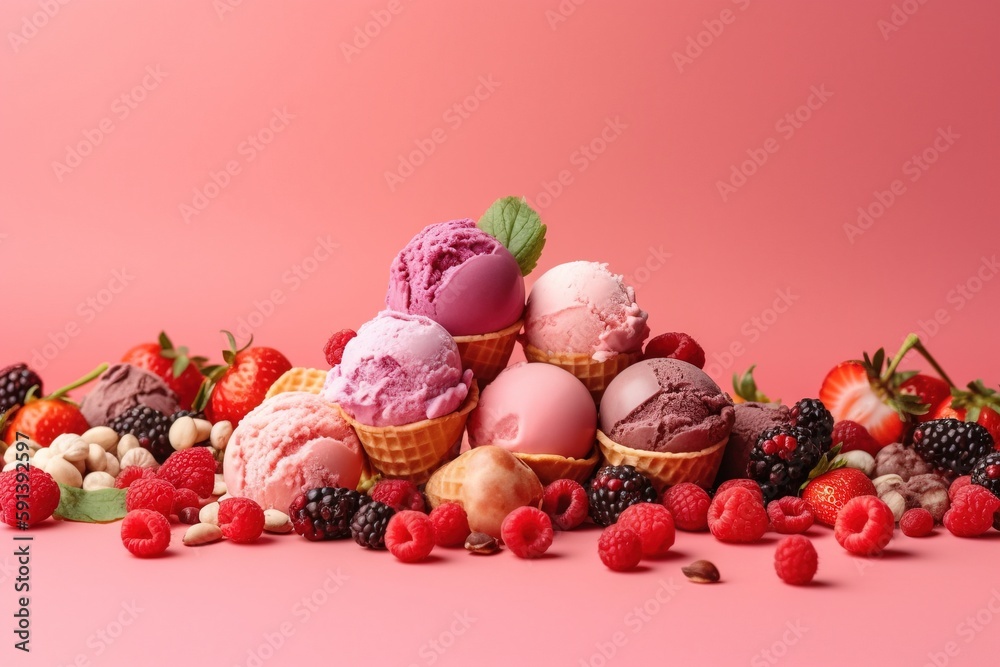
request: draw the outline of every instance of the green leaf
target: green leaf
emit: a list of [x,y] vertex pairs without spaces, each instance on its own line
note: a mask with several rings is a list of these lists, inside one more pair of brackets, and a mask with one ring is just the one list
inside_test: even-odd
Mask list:
[[535,268],[545,243],[546,226],[542,224],[538,213],[529,206],[525,199],[511,196],[499,199],[491,205],[479,220],[478,227],[495,238],[514,255],[521,269],[521,273],[526,276]]
[[182,375],[189,365],[190,361],[186,355],[182,354],[175,358],[172,367],[172,373],[175,378],[178,378]]
[[95,523],[103,523],[115,521],[124,517],[126,513],[125,501],[126,489],[111,489],[85,490],[60,484],[60,502],[54,515],[65,520]]
[[169,351],[173,350],[173,345],[171,341],[165,332],[161,331],[159,335],[158,340],[160,347],[162,351]]
[[770,399],[758,389],[753,375],[756,365],[751,365],[743,375],[733,373],[733,385],[736,395],[749,402],[771,403]]

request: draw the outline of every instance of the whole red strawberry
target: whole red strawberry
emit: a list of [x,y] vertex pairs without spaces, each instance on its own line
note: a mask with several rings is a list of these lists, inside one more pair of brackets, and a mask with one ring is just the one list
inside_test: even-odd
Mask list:
[[940,378],[925,374],[919,373],[902,381],[899,386],[900,393],[913,395],[918,398],[920,403],[929,406],[928,412],[915,416],[917,422],[924,422],[936,418],[932,415],[939,405],[951,396],[951,389],[949,383]]
[[20,433],[47,448],[57,436],[66,433],[82,434],[91,427],[80,411],[77,405],[66,398],[68,392],[89,382],[101,375],[109,366],[104,364],[81,379],[61,388],[44,398],[36,398],[29,392],[24,404],[7,417],[3,427],[3,440],[9,444],[14,443]]
[[834,526],[840,509],[851,499],[863,495],[877,495],[874,485],[864,472],[854,468],[845,468],[830,470],[810,481],[802,493],[802,498],[808,502],[817,521],[829,526]]
[[195,410],[204,410],[207,418],[213,422],[229,420],[235,427],[243,417],[264,400],[267,391],[275,381],[292,367],[290,361],[276,349],[265,347],[251,347],[253,341],[252,337],[245,347],[238,349],[234,336],[229,331],[224,331],[229,343],[229,349],[223,351],[224,365],[206,367],[201,371],[209,380],[202,385],[193,404]]
[[949,400],[943,401],[930,415],[930,419],[953,418],[965,421],[975,421],[988,430],[994,439],[997,449],[1000,449],[1000,395],[995,390],[987,388],[980,379],[968,385],[968,391],[954,390]]
[[178,397],[181,409],[189,410],[204,379],[200,372],[200,366],[208,360],[203,357],[190,357],[187,346],[175,348],[165,332],[161,332],[157,342],[143,343],[132,348],[122,357],[122,361],[153,373],[162,379]]

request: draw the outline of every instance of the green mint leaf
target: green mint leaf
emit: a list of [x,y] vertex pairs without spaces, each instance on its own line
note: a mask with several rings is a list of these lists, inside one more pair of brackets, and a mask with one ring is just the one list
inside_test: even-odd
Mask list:
[[115,521],[123,518],[126,513],[125,501],[126,489],[111,489],[85,490],[60,484],[60,502],[54,515],[65,520],[94,523],[103,523]]
[[493,203],[479,220],[478,227],[495,238],[511,252],[518,262],[522,275],[527,275],[535,268],[545,243],[546,226],[542,224],[538,213],[529,206],[524,198],[504,197]]

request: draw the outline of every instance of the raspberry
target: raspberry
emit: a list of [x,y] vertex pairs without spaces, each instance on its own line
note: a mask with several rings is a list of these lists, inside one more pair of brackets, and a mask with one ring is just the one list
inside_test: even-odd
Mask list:
[[706,359],[703,349],[689,334],[677,332],[673,332],[656,336],[648,342],[643,353],[643,359],[658,358],[670,358],[688,362],[700,369],[704,367]]
[[180,516],[181,510],[188,508],[200,509],[200,500],[198,496],[193,490],[185,488],[175,489],[172,511],[172,514]]
[[914,508],[906,511],[900,519],[899,524],[902,533],[908,537],[924,537],[928,535],[933,531],[934,525],[934,518],[928,510],[921,508]]
[[218,514],[218,521],[224,537],[235,543],[244,544],[256,541],[262,534],[265,521],[263,509],[253,500],[246,498],[228,498],[220,502]]
[[425,508],[424,498],[415,484],[409,481],[397,479],[386,479],[378,482],[371,490],[370,495],[372,499],[387,505],[398,511],[409,510],[424,512]]
[[138,509],[129,511],[122,521],[121,530],[121,536],[123,544],[133,555],[140,557],[153,557],[162,554],[169,546],[171,534],[169,521],[162,513],[147,509]]
[[589,511],[589,500],[585,489],[578,482],[568,479],[559,479],[545,487],[542,502],[542,510],[548,514],[555,528],[559,530],[571,530],[581,525],[588,515]]
[[460,504],[452,502],[446,502],[433,509],[429,515],[434,527],[435,542],[437,546],[446,547],[462,547],[471,531],[467,514]]
[[328,364],[332,367],[340,364],[342,360],[344,349],[349,341],[357,336],[356,332],[350,329],[344,329],[331,335],[324,347],[324,354]]
[[543,555],[551,545],[553,538],[553,530],[551,521],[546,513],[539,509],[532,507],[520,507],[507,515],[501,526],[501,537],[504,543],[510,551],[520,558],[534,558]]
[[435,541],[433,524],[430,518],[421,512],[410,510],[404,510],[397,513],[390,519],[385,537],[385,544],[392,555],[402,562],[411,563],[425,559],[432,551]]
[[615,524],[604,529],[598,541],[598,552],[601,560],[608,568],[614,571],[626,571],[635,568],[639,563],[643,554],[642,540],[633,530]]
[[818,562],[817,552],[809,539],[801,535],[793,535],[781,539],[776,549],[774,564],[778,576],[786,583],[793,585],[804,585],[811,582],[817,570]]
[[115,488],[120,489],[124,489],[129,488],[132,483],[139,479],[147,479],[156,478],[156,471],[150,468],[146,468],[137,466],[127,466],[120,471],[115,481]]
[[841,546],[854,555],[871,556],[880,554],[892,539],[895,523],[893,513],[886,503],[874,496],[866,496],[851,498],[839,511],[835,525],[835,538]]
[[832,444],[842,444],[841,452],[856,451],[863,451],[875,457],[883,447],[871,435],[864,426],[856,422],[848,420],[843,420],[835,423],[832,431],[831,440]]
[[620,516],[617,524],[623,528],[630,529],[639,536],[642,548],[643,557],[660,557],[666,554],[675,541],[675,529],[673,517],[665,507],[659,504],[651,503],[640,503],[627,508]]
[[762,491],[759,483],[754,480],[747,478],[736,478],[724,482],[715,490],[717,495],[731,488],[738,487],[745,488],[757,495],[763,505],[764,500]]
[[[34,526],[52,516],[60,501],[60,488],[51,475],[32,465],[30,465],[26,476],[24,470],[12,469],[0,475],[0,520],[13,527]],[[18,494],[22,496],[27,489],[28,499],[17,498]],[[18,508],[18,502],[22,502],[22,508]]]
[[669,488],[664,494],[663,503],[673,516],[676,528],[687,531],[704,531],[708,529],[707,514],[711,502],[711,498],[705,490],[692,483],[685,482]]
[[733,487],[719,494],[713,499],[708,511],[708,525],[713,536],[721,542],[748,543],[758,541],[767,530],[769,522],[767,513],[762,504],[752,492],[742,487]]
[[178,451],[170,455],[158,470],[157,476],[171,483],[178,489],[185,488],[193,490],[200,498],[211,497],[215,484],[215,476],[216,462],[210,448],[206,447],[194,447],[189,449]]
[[949,499],[954,499],[960,489],[964,488],[971,484],[971,476],[968,475],[957,477],[950,485],[948,491]]
[[790,496],[785,496],[771,502],[767,506],[767,513],[775,531],[782,534],[793,534],[804,533],[814,524],[814,515],[808,502],[801,498]]
[[1000,510],[1000,500],[984,487],[975,484],[971,484],[957,492],[948,511],[944,514],[943,521],[945,527],[953,534],[960,537],[973,537],[981,535],[988,531],[993,525],[994,513]]
[[162,479],[150,478],[143,478],[132,483],[128,488],[125,499],[126,505],[126,510],[130,512],[137,509],[148,509],[158,512],[164,516],[169,517],[173,509],[175,489],[170,483]]

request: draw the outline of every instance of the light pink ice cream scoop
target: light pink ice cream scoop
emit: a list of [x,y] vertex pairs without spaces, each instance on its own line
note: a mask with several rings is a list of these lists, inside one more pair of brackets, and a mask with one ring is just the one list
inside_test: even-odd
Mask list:
[[573,458],[587,458],[595,443],[597,414],[593,398],[584,385],[571,373],[550,364],[522,363],[507,368],[481,393],[478,406],[471,414],[468,427],[470,443],[473,447],[484,445],[497,445],[515,453],[556,455]]
[[472,379],[472,370],[463,371],[460,355],[454,339],[441,325],[426,317],[384,310],[359,328],[356,336],[345,347],[341,363],[330,370],[321,395],[330,402],[338,404],[357,421],[372,426],[397,426],[444,416],[456,410],[467,396]]
[[400,252],[391,264],[386,304],[390,310],[427,316],[439,323],[454,336],[483,334],[501,330],[511,325],[520,318],[524,310],[525,292],[522,274],[515,258],[498,240],[479,229],[471,219],[462,219],[430,225],[417,234]]
[[530,291],[525,312],[524,340],[531,345],[544,351],[590,354],[595,361],[605,361],[620,353],[639,351],[649,332],[646,313],[636,304],[634,289],[625,284],[622,277],[609,271],[606,264],[586,261],[575,261],[553,267],[537,280]]
[[273,508],[286,512],[293,499],[306,489],[324,486],[340,486],[355,489],[361,477],[363,461],[361,445],[354,431],[342,418],[336,408],[314,394],[303,392],[287,392],[267,399],[244,418],[234,431],[225,452],[224,477],[230,495],[252,499],[266,509]]

